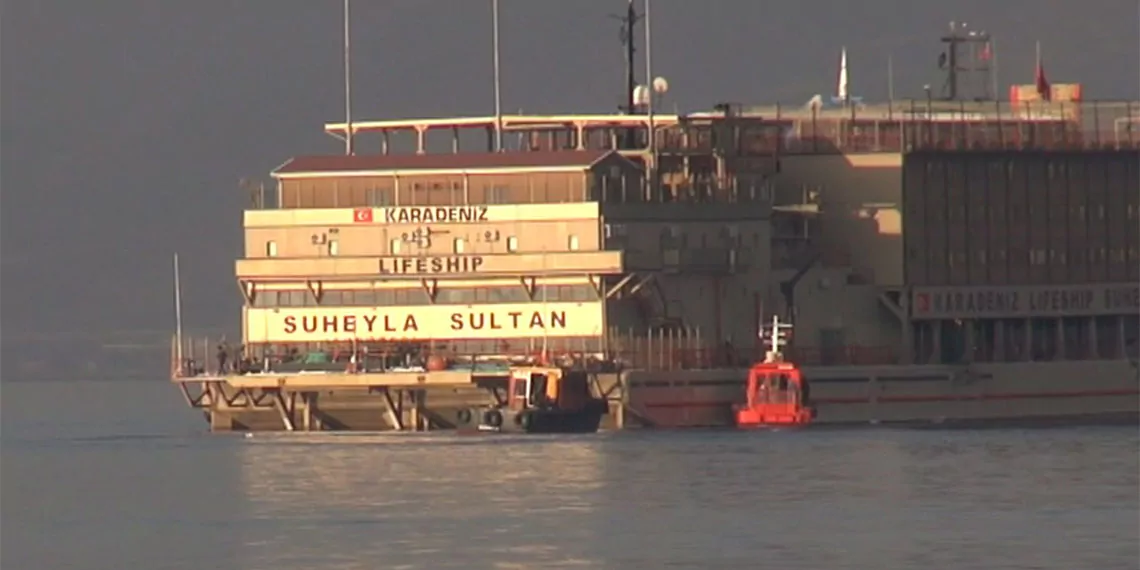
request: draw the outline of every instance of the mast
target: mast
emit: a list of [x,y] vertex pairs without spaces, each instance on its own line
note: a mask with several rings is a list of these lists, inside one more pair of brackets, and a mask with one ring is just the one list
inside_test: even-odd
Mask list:
[[350,0],[343,0],[343,48],[344,82],[345,127],[345,155],[354,155],[352,120],[351,113],[351,71],[350,48]]
[[176,352],[176,357],[178,362],[178,366],[182,367],[183,357],[182,309],[180,283],[179,262],[178,254],[176,252],[173,256],[174,293],[176,328],[176,341],[177,345]]
[[625,91],[626,103],[626,112],[630,114],[634,113],[635,103],[634,91],[636,87],[635,72],[635,55],[636,49],[634,41],[635,37],[635,26],[637,19],[637,15],[634,6],[634,0],[628,0],[627,11],[626,15],[623,19],[624,28],[623,34],[626,50],[626,87]]
[[495,151],[500,153],[503,149],[503,131],[501,105],[500,62],[499,37],[499,4],[498,0],[492,0],[493,67],[494,69],[494,104],[496,136]]
[[893,55],[888,55],[887,65],[888,101],[892,103],[895,99],[894,84],[893,59]]
[[654,107],[653,103],[654,97],[652,90],[653,75],[652,74],[652,59],[651,54],[652,50],[651,35],[650,0],[644,0],[644,11],[643,16],[645,28],[646,57],[645,58],[646,74],[645,78],[646,82],[646,89],[650,91],[647,100],[648,134],[648,146],[653,162],[651,170],[655,170],[656,166],[655,162],[656,158],[654,155],[655,151]]

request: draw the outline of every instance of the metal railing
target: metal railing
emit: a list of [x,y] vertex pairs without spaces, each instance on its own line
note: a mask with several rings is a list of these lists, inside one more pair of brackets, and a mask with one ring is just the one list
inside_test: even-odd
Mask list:
[[[427,341],[350,343],[322,343],[318,345],[237,345],[214,339],[200,338],[184,342],[179,359],[177,340],[171,343],[171,378],[215,377],[250,373],[379,372],[416,369],[428,370],[438,365],[451,370],[468,370],[489,375],[504,374],[509,364],[550,364],[597,371],[644,370],[695,370],[719,368],[745,368],[765,357],[760,345],[734,346],[728,343],[717,344],[701,337],[700,330],[676,328],[635,335],[611,333],[604,345],[599,338],[596,351],[586,347],[566,347],[551,350],[517,351],[500,354],[469,354],[438,348],[447,344]],[[812,347],[790,347],[785,350],[786,360],[802,366],[875,365],[898,363],[897,351],[886,347],[845,346],[832,349]]]
[[745,114],[762,116],[783,127],[780,137],[766,142],[772,151],[782,154],[819,154],[857,152],[899,152],[923,149],[958,150],[1013,149],[1140,149],[1140,101],[1030,102],[1014,104],[1007,102],[952,102],[909,100],[874,106],[855,106],[843,109],[823,109],[816,107],[786,107],[779,105],[747,108]]

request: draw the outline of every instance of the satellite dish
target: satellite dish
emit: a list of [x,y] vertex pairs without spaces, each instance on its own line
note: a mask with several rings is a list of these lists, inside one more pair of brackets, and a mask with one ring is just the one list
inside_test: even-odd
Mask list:
[[633,101],[635,105],[648,105],[649,103],[650,93],[649,88],[644,85],[637,85],[633,91]]
[[669,88],[668,81],[663,77],[659,76],[654,78],[652,82],[652,88],[653,92],[659,95],[663,94],[667,92]]

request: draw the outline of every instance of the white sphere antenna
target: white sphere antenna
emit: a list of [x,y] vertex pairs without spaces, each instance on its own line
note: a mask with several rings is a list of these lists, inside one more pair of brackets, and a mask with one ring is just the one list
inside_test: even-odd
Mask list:
[[633,91],[633,101],[635,105],[646,105],[649,103],[650,93],[650,89],[644,85],[637,85]]
[[658,76],[653,79],[652,84],[652,89],[654,93],[658,95],[662,95],[668,92],[669,88],[669,83],[664,77]]

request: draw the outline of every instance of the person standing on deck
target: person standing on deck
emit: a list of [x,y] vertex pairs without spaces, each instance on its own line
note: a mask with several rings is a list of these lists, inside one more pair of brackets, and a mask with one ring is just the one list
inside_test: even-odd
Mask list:
[[219,375],[224,375],[227,370],[226,366],[229,354],[228,348],[224,340],[219,343],[216,356],[218,364],[218,371]]

